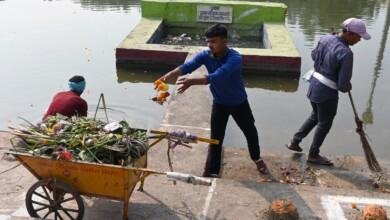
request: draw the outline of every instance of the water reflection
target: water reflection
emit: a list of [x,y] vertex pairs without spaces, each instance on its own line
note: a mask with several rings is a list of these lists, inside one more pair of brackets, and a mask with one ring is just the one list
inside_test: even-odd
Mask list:
[[[291,78],[279,76],[274,77],[271,72],[265,76],[263,74],[265,73],[260,73],[248,70],[244,70],[244,79],[245,87],[250,88],[257,88],[275,91],[290,92],[295,92],[298,88],[298,78]],[[133,64],[125,67],[126,68],[117,66],[117,82],[120,83],[128,82],[135,83],[152,83],[159,77],[163,74],[173,69],[175,66],[161,65],[137,65]]]
[[365,111],[362,116],[364,122],[367,123],[372,124],[373,122],[373,117],[372,108],[374,93],[377,81],[381,72],[382,72],[382,62],[384,58],[384,54],[389,30],[390,22],[390,5],[389,5],[387,10],[385,23],[383,31],[382,38],[380,43],[380,47],[377,58],[377,61],[375,65],[369,96],[369,98],[367,102],[367,107]]
[[297,91],[298,87],[299,78],[297,77],[294,78],[278,76],[272,76],[272,74],[265,76],[260,74],[252,73],[244,73],[244,79],[245,87],[248,88],[258,88],[275,91],[288,92],[293,92]]
[[287,21],[289,25],[296,25],[302,30],[306,38],[306,40],[313,41],[318,33],[319,34],[329,33],[334,26],[337,30],[340,26],[340,22],[349,17],[357,17],[362,18],[367,21],[369,26],[378,16],[383,5],[387,3],[387,0],[345,0],[341,1],[337,0],[311,0],[303,3],[302,0],[270,0],[273,2],[278,2],[285,3],[288,7]]
[[80,4],[83,8],[92,10],[97,11],[108,11],[106,10],[115,11],[128,11],[132,8],[137,7],[140,5],[140,0],[74,0],[73,2],[77,4]]
[[130,64],[125,67],[119,66],[117,65],[116,69],[117,75],[117,82],[120,83],[128,82],[135,83],[152,83],[158,78],[167,72],[173,69],[174,67],[175,66],[163,65],[157,65],[143,64],[145,65],[139,64]]

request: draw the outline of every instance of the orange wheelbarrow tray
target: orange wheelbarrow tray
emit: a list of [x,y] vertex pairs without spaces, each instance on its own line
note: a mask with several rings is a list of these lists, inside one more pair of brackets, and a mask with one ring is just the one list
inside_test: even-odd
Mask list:
[[130,197],[137,183],[141,182],[141,189],[144,180],[148,175],[153,174],[167,175],[168,178],[183,181],[188,183],[204,185],[211,185],[211,180],[206,178],[198,177],[186,174],[171,172],[160,172],[146,169],[147,159],[146,154],[134,162],[133,167],[126,167],[117,165],[93,163],[81,161],[69,161],[53,159],[49,157],[39,156],[11,151],[6,152],[11,154],[17,158],[39,181],[32,185],[27,192],[25,201],[27,210],[31,217],[57,219],[82,219],[84,214],[84,204],[81,195],[105,198],[121,201],[123,201],[123,219],[127,219],[127,214]]

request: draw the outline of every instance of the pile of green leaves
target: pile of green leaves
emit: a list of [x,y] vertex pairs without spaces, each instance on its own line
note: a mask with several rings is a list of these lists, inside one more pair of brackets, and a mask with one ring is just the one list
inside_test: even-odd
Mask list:
[[78,160],[101,163],[118,164],[127,166],[147,152],[148,148],[146,130],[131,128],[127,122],[123,120],[118,123],[118,128],[113,131],[108,131],[102,128],[107,124],[101,121],[85,117],[73,117],[69,118],[61,115],[49,116],[45,121],[37,125],[30,124],[19,128],[10,127],[12,133],[23,139],[26,144],[24,148],[17,148],[17,150],[35,155],[44,155],[59,159],[59,153],[64,151],[71,155],[71,160]]

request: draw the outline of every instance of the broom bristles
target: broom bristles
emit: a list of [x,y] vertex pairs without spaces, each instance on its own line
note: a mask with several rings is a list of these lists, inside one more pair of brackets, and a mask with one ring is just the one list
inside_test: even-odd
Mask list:
[[382,170],[369,143],[366,136],[365,132],[362,130],[357,133],[360,135],[360,139],[362,143],[362,145],[368,165],[369,169],[375,172],[381,172]]
[[363,129],[363,123],[358,116],[353,100],[352,95],[350,91],[348,91],[348,93],[351,104],[355,118],[356,126],[357,124],[356,132],[359,134],[360,138],[367,162],[370,170],[375,172],[379,172],[382,170],[368,141],[365,133]]

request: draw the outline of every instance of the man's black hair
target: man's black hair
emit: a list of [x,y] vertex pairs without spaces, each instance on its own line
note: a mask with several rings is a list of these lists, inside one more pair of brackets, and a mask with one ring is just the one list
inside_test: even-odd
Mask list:
[[217,37],[227,38],[227,29],[225,25],[219,24],[215,24],[208,28],[205,33],[206,38],[210,38]]
[[76,75],[72,77],[69,79],[69,82],[79,83],[80,82],[85,81],[84,77],[79,75]]

